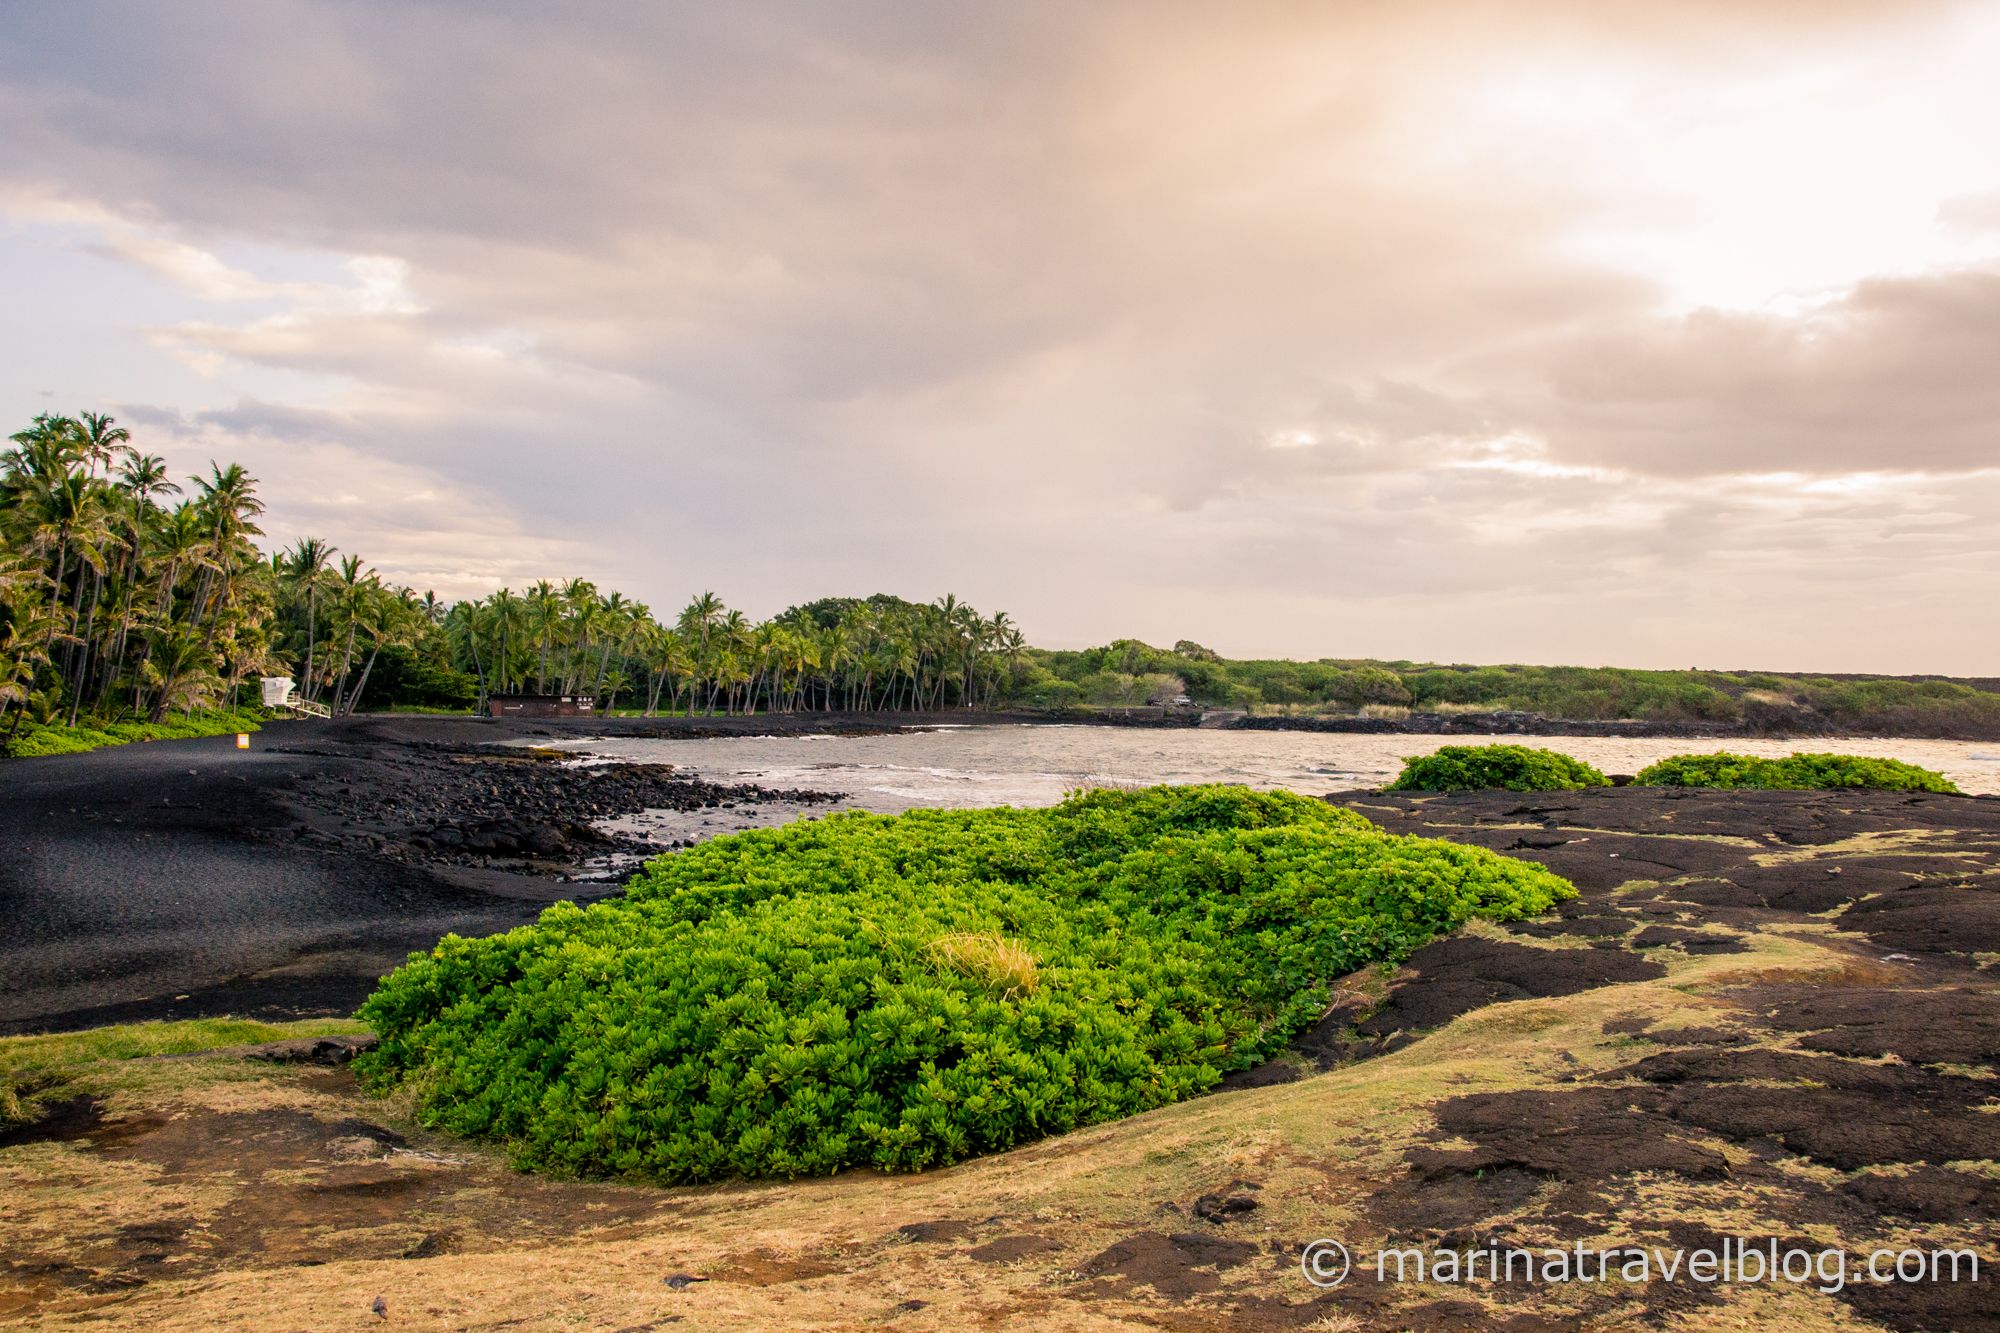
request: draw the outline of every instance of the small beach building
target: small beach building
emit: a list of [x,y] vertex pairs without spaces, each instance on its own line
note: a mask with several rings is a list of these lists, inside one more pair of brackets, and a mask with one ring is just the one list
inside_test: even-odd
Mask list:
[[565,695],[561,696],[496,694],[488,697],[486,711],[489,717],[567,717],[594,715],[594,698],[590,696]]

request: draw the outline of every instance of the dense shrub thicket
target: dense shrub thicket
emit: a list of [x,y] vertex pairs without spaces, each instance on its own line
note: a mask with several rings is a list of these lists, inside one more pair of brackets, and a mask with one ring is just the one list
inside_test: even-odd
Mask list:
[[1551,791],[1610,785],[1607,777],[1593,766],[1553,750],[1506,744],[1470,746],[1444,746],[1431,754],[1409,759],[1388,790],[1441,792],[1467,790],[1500,789],[1516,791]]
[[0,740],[0,754],[13,759],[79,753],[128,742],[192,738],[258,731],[263,714],[255,709],[196,714],[163,722],[99,722],[78,727],[27,725],[10,739]]
[[1220,786],[1080,793],[1051,809],[851,814],[726,837],[656,861],[621,900],[550,908],[536,925],[482,940],[448,938],[389,977],[361,1010],[382,1043],[359,1067],[372,1088],[409,1087],[427,1124],[510,1142],[521,1164],[588,1174],[638,1174],[673,1181],[933,1166],[1172,1102],[1213,1086],[1225,1071],[1259,1062],[1321,1013],[1334,980],[1370,962],[1395,959],[1471,916],[1533,915],[1574,890],[1541,867],[1442,842],[1386,834],[1359,817],[1306,798]]
[[1634,779],[1638,785],[1720,788],[1749,788],[1803,790],[1848,788],[1957,793],[1956,785],[1936,771],[1893,759],[1822,753],[1801,753],[1777,759],[1722,753],[1673,756],[1643,769]]

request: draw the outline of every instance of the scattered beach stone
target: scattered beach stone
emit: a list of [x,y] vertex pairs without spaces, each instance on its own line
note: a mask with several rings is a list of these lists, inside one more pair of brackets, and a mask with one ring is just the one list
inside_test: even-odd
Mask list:
[[708,783],[666,765],[622,763],[571,765],[535,753],[441,744],[373,746],[364,751],[372,780],[366,784],[294,783],[287,795],[299,814],[332,844],[411,864],[541,868],[613,853],[654,854],[664,849],[648,838],[603,832],[597,821],[651,810],[679,812],[764,805],[809,806],[837,800],[833,794]]
[[1258,1200],[1250,1194],[1205,1194],[1196,1199],[1192,1209],[1194,1217],[1220,1226],[1256,1210],[1260,1205]]
[[351,1034],[286,1040],[247,1048],[241,1052],[243,1058],[278,1063],[303,1063],[332,1066],[346,1065],[357,1055],[375,1049],[380,1040],[373,1034]]
[[905,1224],[897,1228],[894,1234],[896,1238],[908,1243],[936,1243],[962,1240],[970,1237],[975,1229],[975,1223],[959,1219],[935,1219]]

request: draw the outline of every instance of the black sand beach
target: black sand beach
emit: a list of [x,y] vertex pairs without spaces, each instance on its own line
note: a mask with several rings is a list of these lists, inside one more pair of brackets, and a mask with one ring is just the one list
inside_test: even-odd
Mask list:
[[531,920],[548,903],[615,893],[616,881],[573,879],[584,860],[619,851],[619,841],[594,832],[591,821],[648,808],[711,812],[776,803],[781,818],[815,802],[815,795],[718,786],[635,765],[564,766],[522,751],[493,751],[492,742],[593,734],[718,734],[775,728],[772,719],[538,721],[381,717],[342,723],[273,723],[239,752],[230,737],[121,746],[84,755],[6,762],[0,778],[0,1034],[228,1013],[279,1018],[350,1013],[383,972],[446,933],[485,934]]

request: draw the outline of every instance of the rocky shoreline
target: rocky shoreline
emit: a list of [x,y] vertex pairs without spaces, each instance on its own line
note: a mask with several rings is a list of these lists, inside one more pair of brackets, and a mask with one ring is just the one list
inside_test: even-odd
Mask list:
[[299,817],[298,827],[285,833],[307,846],[370,854],[408,865],[472,867],[574,879],[585,861],[621,857],[628,871],[644,856],[693,844],[698,835],[664,838],[606,823],[646,812],[672,812],[697,817],[773,805],[780,819],[838,799],[830,793],[707,782],[664,765],[582,762],[563,752],[539,748],[511,750],[464,746],[436,746],[378,755],[366,780],[295,783],[284,799]]
[[1523,711],[1440,712],[1422,711],[1399,717],[1344,715],[1249,715],[1237,711],[1182,707],[1143,707],[1044,714],[981,715],[986,720],[1145,728],[1292,731],[1341,734],[1501,737],[1518,736],[1682,739],[1720,743],[1732,739],[1857,739],[1886,736],[1974,742],[2000,740],[2000,728],[1938,726],[1919,717],[1864,718],[1865,725],[1844,725],[1808,709],[1756,704],[1735,721],[1564,718]]
[[1640,720],[1599,721],[1552,718],[1533,713],[1504,711],[1485,713],[1413,713],[1399,720],[1356,717],[1244,717],[1229,724],[1231,730],[1300,731],[1353,734],[1658,738],[1675,738],[1712,740],[1735,737],[1783,737],[1791,732],[1748,728],[1739,724],[1664,722]]

